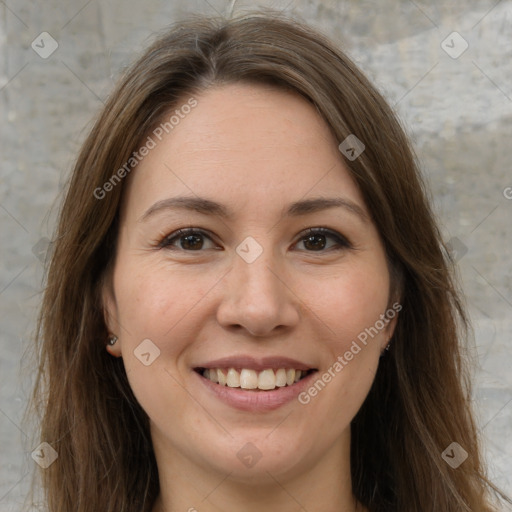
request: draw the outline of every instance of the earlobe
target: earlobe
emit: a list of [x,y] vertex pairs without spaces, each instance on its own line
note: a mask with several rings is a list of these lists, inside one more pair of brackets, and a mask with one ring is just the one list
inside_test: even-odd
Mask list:
[[388,309],[385,315],[388,320],[388,322],[383,332],[385,333],[385,343],[382,344],[381,349],[381,357],[389,350],[392,343],[393,338],[398,319],[398,315],[400,310],[402,309],[399,303],[395,302],[392,308]]
[[383,349],[381,350],[380,357],[383,357],[390,349],[391,344],[392,340],[392,337],[389,337]]
[[117,332],[118,326],[117,317],[115,313],[117,310],[114,296],[111,283],[105,282],[102,289],[102,308],[105,325],[109,333],[108,339],[106,345],[106,349],[109,354],[115,357],[121,357],[121,344],[116,335],[112,334],[113,332]]
[[109,335],[108,344],[107,342],[106,348],[107,352],[111,355],[115,357],[121,357],[121,353],[120,344],[117,336],[113,335]]

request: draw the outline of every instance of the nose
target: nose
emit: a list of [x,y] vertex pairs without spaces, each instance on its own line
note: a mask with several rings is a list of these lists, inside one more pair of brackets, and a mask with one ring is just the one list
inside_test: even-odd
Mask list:
[[244,330],[253,336],[263,337],[291,328],[300,321],[300,301],[292,291],[292,284],[283,271],[265,254],[271,251],[264,251],[262,255],[250,264],[236,254],[231,271],[225,276],[222,300],[217,310],[217,321],[225,328]]

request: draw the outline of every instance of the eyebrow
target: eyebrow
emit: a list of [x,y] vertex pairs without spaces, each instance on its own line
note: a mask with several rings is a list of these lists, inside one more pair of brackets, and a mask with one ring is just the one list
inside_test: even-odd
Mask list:
[[[176,209],[180,209],[197,212],[205,215],[216,216],[226,219],[232,218],[234,215],[230,209],[219,203],[205,198],[184,196],[163,199],[154,204],[139,218],[138,222],[146,221],[150,217],[159,212]],[[362,208],[357,204],[349,199],[338,197],[330,198],[320,197],[297,201],[290,204],[284,212],[285,216],[297,217],[321,211],[332,208],[342,208],[358,217],[364,222],[368,222],[369,218]]]

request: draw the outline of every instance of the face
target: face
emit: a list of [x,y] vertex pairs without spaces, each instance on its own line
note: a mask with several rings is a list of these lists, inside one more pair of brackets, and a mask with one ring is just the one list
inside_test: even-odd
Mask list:
[[104,291],[107,325],[120,338],[110,353],[122,357],[134,395],[148,415],[157,459],[185,460],[205,471],[232,475],[237,480],[262,478],[269,472],[284,479],[320,463],[337,464],[339,451],[349,443],[349,425],[371,387],[382,350],[391,336],[394,322],[387,317],[390,279],[383,246],[360,193],[345,166],[331,132],[312,106],[294,94],[260,86],[232,85],[210,89],[196,98],[198,104],[153,148],[132,173],[125,193],[112,288]]

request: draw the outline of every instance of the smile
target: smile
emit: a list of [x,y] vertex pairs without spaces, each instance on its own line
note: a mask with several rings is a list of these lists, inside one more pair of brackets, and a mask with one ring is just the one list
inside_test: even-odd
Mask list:
[[221,386],[226,386],[230,388],[240,388],[245,390],[260,391],[268,391],[293,385],[309,375],[315,369],[304,370],[289,368],[282,368],[276,369],[268,368],[258,372],[257,370],[246,368],[239,369],[233,368],[197,368],[194,370],[206,379]]
[[197,377],[196,384],[210,396],[232,408],[253,413],[265,413],[279,408],[289,403],[293,403],[301,392],[309,386],[311,381],[319,371],[313,361],[293,359],[285,356],[277,356],[255,357],[248,354],[237,354],[210,360],[198,361],[192,365],[192,374]]

